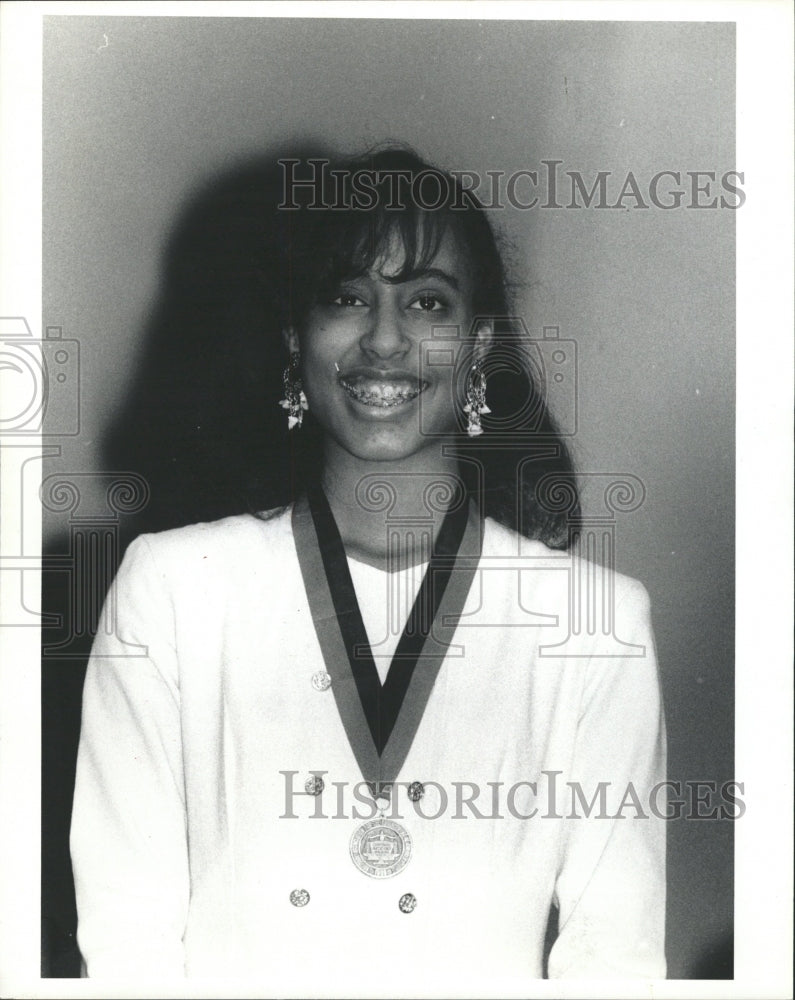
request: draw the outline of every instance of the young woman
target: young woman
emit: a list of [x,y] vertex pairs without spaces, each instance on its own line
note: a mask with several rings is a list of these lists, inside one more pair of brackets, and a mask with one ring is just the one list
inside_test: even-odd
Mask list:
[[72,835],[81,950],[90,976],[217,976],[254,978],[266,995],[525,995],[529,980],[543,976],[545,933],[554,907],[559,927],[548,960],[549,976],[664,976],[664,824],[654,801],[664,779],[664,730],[647,596],[641,584],[581,560],[573,547],[580,521],[571,463],[531,374],[538,358],[521,322],[508,314],[503,266],[485,210],[454,179],[399,149],[328,167],[322,205],[309,189],[282,211],[281,316],[283,393],[270,401],[282,408],[289,463],[273,463],[275,509],[140,537],[128,550],[104,613],[86,680]]

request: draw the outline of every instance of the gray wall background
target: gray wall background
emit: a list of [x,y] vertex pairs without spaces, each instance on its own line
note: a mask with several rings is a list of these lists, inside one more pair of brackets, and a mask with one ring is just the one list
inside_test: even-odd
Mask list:
[[[734,168],[734,28],[728,24],[151,18],[91,16],[45,19],[44,110],[44,320],[81,344],[81,434],[61,441],[63,455],[46,471],[98,471],[101,439],[134,376],[147,317],[157,294],[165,242],[185,200],[214,177],[278,144],[313,140],[340,151],[358,151],[389,138],[408,142],[431,160],[452,169],[538,169],[542,159],[555,158],[591,179],[599,169],[648,180],[658,170],[728,170]],[[671,779],[723,781],[733,777],[734,407],[734,213],[728,210],[512,211],[501,213],[498,223],[512,243],[519,312],[534,335],[554,323],[579,349],[579,422],[574,448],[582,471],[632,472],[648,491],[643,507],[619,520],[617,567],[643,580],[650,590],[668,713]],[[732,921],[732,833],[730,823],[682,821],[669,825],[669,963],[671,977],[695,976],[727,941]],[[54,540],[64,529],[57,515],[47,514],[44,535]]]

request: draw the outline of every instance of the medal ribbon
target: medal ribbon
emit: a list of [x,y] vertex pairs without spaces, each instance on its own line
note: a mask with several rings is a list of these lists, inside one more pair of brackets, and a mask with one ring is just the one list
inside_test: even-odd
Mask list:
[[332,689],[346,733],[365,780],[374,788],[394,781],[407,755],[464,606],[480,556],[481,524],[475,507],[466,504],[446,514],[430,562],[393,657],[385,684],[381,686],[352,582],[342,541],[328,502],[321,489],[316,487],[294,505],[293,528],[299,562],[318,639],[332,682]]

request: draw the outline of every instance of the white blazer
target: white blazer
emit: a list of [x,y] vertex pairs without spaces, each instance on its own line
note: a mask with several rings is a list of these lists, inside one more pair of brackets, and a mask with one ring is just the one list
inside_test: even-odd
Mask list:
[[[542,976],[542,951],[550,904],[560,907],[559,932],[549,960],[549,976],[665,976],[663,944],[665,904],[664,727],[647,593],[640,584],[522,538],[487,519],[479,568],[386,813],[411,836],[411,860],[393,878],[370,878],[351,862],[350,838],[374,814],[330,689],[318,690],[312,676],[324,670],[287,511],[265,521],[247,515],[138,538],[130,547],[107,600],[86,677],[71,838],[79,920],[78,941],[90,977],[242,976],[257,981],[262,996],[526,996],[529,981]],[[314,775],[324,780],[321,795],[306,794],[303,783]],[[406,793],[410,782],[421,782],[423,795],[416,803]],[[410,894],[417,905],[408,913],[398,903]]]

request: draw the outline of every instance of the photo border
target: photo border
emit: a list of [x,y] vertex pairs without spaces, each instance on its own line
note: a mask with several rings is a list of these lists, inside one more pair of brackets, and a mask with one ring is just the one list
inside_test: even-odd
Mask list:
[[[792,573],[792,450],[791,445],[793,289],[792,8],[788,0],[756,0],[727,3],[561,3],[372,4],[312,3],[6,3],[0,11],[2,176],[2,271],[0,275],[0,316],[24,315],[34,333],[41,331],[41,18],[47,14],[161,16],[438,18],[550,20],[733,21],[737,24],[737,167],[745,173],[746,204],[737,215],[737,501],[736,778],[745,782],[746,815],[735,825],[735,980],[658,980],[653,988],[656,997],[785,997],[789,992],[792,967]],[[39,979],[40,739],[39,631],[34,627],[3,630],[0,675],[0,809],[7,820],[0,824],[0,994],[22,997],[100,997],[109,995],[102,981]],[[17,512],[19,485],[7,461],[1,475],[5,515],[0,523],[2,553],[19,553],[13,528],[24,516],[28,545],[41,547],[41,508],[35,495]],[[155,996],[224,996],[223,982],[207,985],[199,981],[154,991]],[[534,981],[534,996],[583,996],[583,981]],[[587,982],[588,996],[638,996],[638,984]],[[231,981],[235,995],[261,995],[261,987]],[[133,984],[114,996],[141,996]]]

